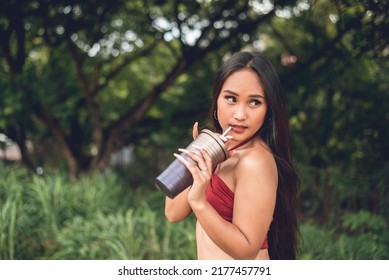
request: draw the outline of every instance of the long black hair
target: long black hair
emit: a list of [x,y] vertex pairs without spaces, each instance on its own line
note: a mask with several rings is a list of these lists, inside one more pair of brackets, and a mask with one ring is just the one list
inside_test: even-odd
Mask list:
[[260,53],[240,52],[233,55],[219,68],[214,84],[211,107],[209,112],[209,116],[216,132],[221,133],[222,129],[217,119],[214,118],[214,113],[217,109],[217,101],[222,87],[227,78],[235,72],[244,69],[252,69],[258,76],[265,93],[265,99],[268,106],[264,122],[257,134],[270,148],[276,161],[278,176],[277,196],[273,219],[268,235],[269,249],[269,254],[271,259],[296,259],[298,251],[299,239],[299,234],[297,222],[297,191],[299,183],[299,179],[295,168],[293,162],[291,150],[291,139],[289,129],[287,110],[282,95],[281,83],[278,75],[275,69],[269,60]]

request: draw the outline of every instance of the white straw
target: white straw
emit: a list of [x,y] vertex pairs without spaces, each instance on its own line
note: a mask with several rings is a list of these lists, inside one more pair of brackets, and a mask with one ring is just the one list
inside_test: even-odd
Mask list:
[[224,132],[223,131],[222,137],[225,137],[232,128],[230,125]]

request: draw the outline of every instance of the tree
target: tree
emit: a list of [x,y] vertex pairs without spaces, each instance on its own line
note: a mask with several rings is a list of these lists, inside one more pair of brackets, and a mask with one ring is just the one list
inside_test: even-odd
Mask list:
[[285,11],[284,17],[275,18],[270,26],[265,26],[275,35],[269,40],[267,51],[271,57],[279,57],[283,54],[293,58],[290,63],[279,68],[290,110],[292,131],[295,141],[297,161],[302,168],[306,169],[302,191],[302,201],[306,208],[327,221],[331,214],[335,219],[340,216],[339,211],[365,209],[378,213],[388,213],[385,206],[388,192],[387,179],[389,144],[388,130],[389,116],[386,112],[389,105],[389,80],[387,75],[389,68],[388,52],[389,48],[389,37],[385,32],[389,27],[389,21],[387,16],[389,5],[383,1],[338,1],[305,1],[305,9]]
[[0,131],[12,139],[19,145],[25,163],[32,167],[36,162],[29,158],[25,142],[28,137],[38,144],[45,139],[53,139],[62,153],[70,173],[76,175],[82,170],[105,169],[112,152],[131,142],[136,142],[138,131],[153,118],[148,114],[154,103],[194,64],[227,44],[233,49],[241,46],[241,36],[253,33],[257,26],[270,20],[277,10],[296,1],[273,1],[265,8],[257,1],[136,1],[115,0],[111,1],[31,1],[23,4],[18,0],[7,0],[0,3],[0,24],[1,74],[10,78],[0,83],[2,93],[3,121]]

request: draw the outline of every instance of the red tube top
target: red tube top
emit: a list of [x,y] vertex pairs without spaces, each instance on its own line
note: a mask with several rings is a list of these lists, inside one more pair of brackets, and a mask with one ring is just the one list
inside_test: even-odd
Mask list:
[[[207,200],[222,217],[227,221],[232,222],[233,214],[234,193],[233,193],[219,176],[214,173],[213,172],[210,183],[207,188],[206,195]],[[265,242],[263,244],[261,249],[268,249],[268,241],[266,236]]]

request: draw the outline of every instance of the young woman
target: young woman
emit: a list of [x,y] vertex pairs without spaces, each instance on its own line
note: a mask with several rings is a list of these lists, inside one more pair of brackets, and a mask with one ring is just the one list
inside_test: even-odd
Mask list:
[[[298,243],[298,233],[296,213],[296,203],[298,179],[292,160],[287,112],[282,99],[280,81],[274,68],[268,60],[261,55],[247,52],[241,52],[235,54],[221,66],[217,74],[214,86],[210,115],[216,132],[221,133],[229,127],[233,127],[228,135],[233,137],[225,143],[231,153],[228,159],[213,169],[211,159],[208,153],[202,149],[195,153],[180,149],[195,161],[190,162],[179,155],[175,154],[191,173],[194,181],[192,185],[173,199],[166,197],[165,214],[169,221],[176,222],[183,220],[193,211],[197,220],[196,229],[197,251],[198,259],[296,259]],[[197,122],[193,128],[193,138],[198,136]]]

